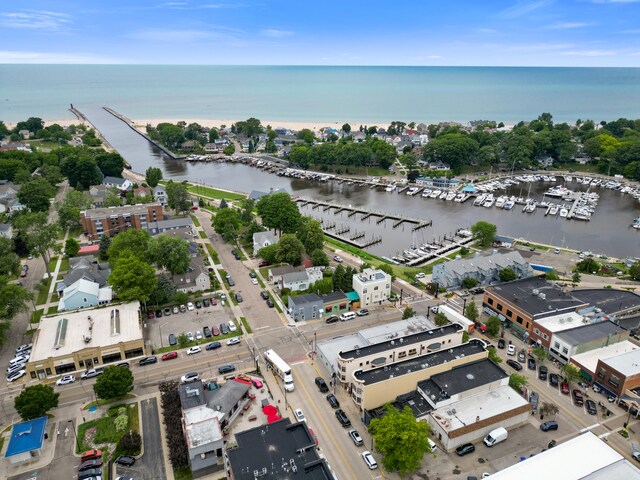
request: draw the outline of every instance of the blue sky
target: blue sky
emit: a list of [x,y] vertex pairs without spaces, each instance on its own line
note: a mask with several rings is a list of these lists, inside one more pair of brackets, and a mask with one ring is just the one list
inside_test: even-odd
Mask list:
[[396,1],[362,0],[286,1],[256,0],[219,2],[203,0],[171,1],[124,0],[56,1],[31,0],[4,4],[0,17],[0,63],[236,64],[315,65],[557,66],[640,66],[640,0],[484,0],[464,1],[448,0]]

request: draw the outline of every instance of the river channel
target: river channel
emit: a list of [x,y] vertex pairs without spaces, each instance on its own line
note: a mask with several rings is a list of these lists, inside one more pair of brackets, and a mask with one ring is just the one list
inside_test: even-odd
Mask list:
[[[600,200],[596,211],[589,222],[546,216],[541,208],[534,214],[525,214],[519,205],[510,211],[494,208],[474,207],[471,199],[463,204],[375,190],[367,187],[343,184],[335,182],[320,183],[278,176],[244,164],[218,163],[190,163],[170,158],[132,130],[124,123],[98,107],[79,106],[79,108],[109,142],[131,165],[134,171],[144,173],[149,166],[160,167],[166,179],[186,180],[248,193],[253,190],[267,191],[282,188],[293,195],[385,212],[432,220],[433,226],[412,233],[412,224],[403,224],[395,229],[390,219],[378,225],[374,216],[360,222],[361,214],[349,218],[346,211],[335,215],[331,211],[323,212],[322,208],[312,210],[310,206],[303,207],[301,211],[328,224],[335,223],[337,228],[342,225],[350,227],[350,232],[344,236],[352,236],[357,232],[365,232],[365,238],[382,237],[382,242],[367,249],[378,255],[391,256],[415,243],[431,242],[455,231],[459,228],[467,228],[478,220],[484,220],[497,225],[499,234],[528,239],[533,241],[618,257],[640,256],[640,232],[630,228],[631,221],[640,214],[640,203],[631,196],[603,188],[592,190],[600,193]],[[531,187],[530,196],[539,200],[552,183],[534,183]],[[520,186],[513,186],[507,194],[527,197],[529,187],[525,185],[523,192]],[[573,181],[566,186],[574,191],[583,186]]]

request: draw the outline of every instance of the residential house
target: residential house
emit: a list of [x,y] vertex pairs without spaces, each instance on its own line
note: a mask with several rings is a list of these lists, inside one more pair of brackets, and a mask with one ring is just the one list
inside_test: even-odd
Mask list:
[[22,142],[9,142],[0,145],[0,151],[19,151],[32,152],[32,151],[29,145]]
[[116,187],[120,192],[125,192],[133,188],[133,184],[130,180],[116,177],[106,176],[101,183],[107,187]]
[[196,148],[196,144],[195,142],[191,140],[186,140],[188,141],[183,142],[180,147],[181,150],[191,151],[195,149]]
[[461,288],[463,280],[469,277],[474,279],[481,285],[488,284],[494,281],[498,281],[500,272],[506,268],[510,268],[515,274],[517,278],[527,278],[533,275],[533,271],[528,262],[523,259],[519,252],[515,251],[500,253],[497,252],[487,256],[476,255],[474,258],[451,260],[434,266],[432,280],[440,286],[449,290]]
[[404,153],[405,146],[411,149],[413,148],[413,144],[409,141],[406,141],[402,140],[395,144],[397,154],[400,155]]
[[253,251],[254,255],[258,255],[258,251],[262,248],[277,243],[279,239],[279,236],[271,231],[267,231],[263,232],[257,232],[253,234]]
[[80,257],[73,257],[69,259],[70,269],[68,273],[64,276],[63,280],[59,281],[56,286],[56,291],[60,296],[64,289],[81,279],[89,280],[96,283],[101,287],[108,286],[108,279],[111,272],[108,263],[99,263],[96,257],[90,255]]
[[110,237],[127,229],[148,229],[148,224],[157,222],[164,219],[163,208],[160,204],[144,204],[142,205],[130,205],[117,207],[99,208],[83,211],[80,214],[82,226],[85,234],[90,240],[98,240],[103,234]]
[[391,276],[382,270],[370,268],[366,268],[363,272],[354,274],[352,284],[354,291],[359,295],[361,307],[367,307],[376,303],[380,304],[389,298],[391,291]]
[[219,149],[218,145],[215,143],[206,143],[203,148],[205,152],[210,153],[219,153],[220,150]]
[[275,189],[277,190],[272,189],[268,192],[259,191],[255,190],[251,191],[248,197],[248,198],[257,202],[259,200],[264,196],[277,193],[288,193],[286,190],[281,188],[282,189]]
[[428,164],[428,168],[432,170],[439,171],[450,171],[450,165],[446,163],[442,162],[438,161],[440,162],[436,162],[430,163]]
[[2,223],[4,224],[0,224],[0,236],[11,239],[13,235],[13,228],[11,224],[6,224]]
[[20,202],[17,197],[17,195],[20,189],[20,185],[16,185],[9,181],[5,180],[0,180],[0,213],[7,212],[12,213],[26,208]]
[[141,186],[139,186],[133,190],[133,193],[135,197],[139,197],[143,198],[147,197],[151,195],[151,191],[149,187]]
[[104,201],[106,197],[107,191],[107,186],[103,184],[99,184],[101,185],[96,185],[90,186],[89,191],[89,196],[91,197],[92,205],[96,208],[100,208],[104,205]]
[[306,268],[302,266],[295,267],[289,266],[283,266],[270,269],[268,279],[277,289],[289,289],[292,291],[301,291],[305,290],[314,283],[323,278],[321,267],[316,267]]
[[211,288],[211,283],[208,270],[205,266],[203,258],[198,256],[193,259],[186,273],[172,275],[172,281],[177,291],[186,293],[188,292],[205,291]]
[[323,301],[317,294],[312,293],[298,296],[288,296],[288,311],[295,322],[310,320],[323,317]]
[[184,217],[180,217],[168,219],[159,219],[155,221],[147,223],[147,229],[152,236],[155,235],[168,232],[174,230],[178,230],[185,229],[191,232],[191,237],[196,236],[195,227],[192,220],[188,215]]
[[98,283],[82,278],[64,289],[59,302],[58,311],[72,310],[81,308],[85,308],[108,304],[112,301],[112,290],[110,286],[99,287]]
[[164,186],[160,184],[157,185],[157,186],[153,188],[153,195],[156,201],[157,202],[161,204],[162,206],[166,206],[168,201],[168,199],[166,191]]
[[26,129],[23,129],[18,132],[18,133],[24,140],[28,140],[33,137],[33,133]]

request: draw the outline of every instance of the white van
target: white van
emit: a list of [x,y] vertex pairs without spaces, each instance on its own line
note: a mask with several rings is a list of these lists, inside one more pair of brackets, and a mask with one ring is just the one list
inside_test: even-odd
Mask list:
[[340,315],[340,320],[342,321],[346,321],[351,320],[356,318],[356,313],[352,312],[346,312]]
[[430,448],[431,453],[435,453],[438,449],[438,448],[435,442],[428,438],[427,440]]
[[484,439],[484,443],[489,447],[501,442],[505,441],[508,437],[508,433],[506,429],[502,427],[500,427],[491,431]]

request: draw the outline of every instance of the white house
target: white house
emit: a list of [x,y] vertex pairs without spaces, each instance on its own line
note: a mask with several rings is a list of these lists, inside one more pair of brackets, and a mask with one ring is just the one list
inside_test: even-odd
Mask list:
[[116,177],[106,176],[102,182],[105,186],[110,187],[114,186],[120,190],[121,192],[125,192],[133,188],[133,184],[130,180]]
[[153,188],[153,195],[156,201],[161,204],[161,205],[166,206],[168,201],[167,198],[167,194],[164,186],[160,184],[157,185],[157,186]]
[[94,307],[98,305],[103,305],[111,302],[112,298],[112,290],[110,286],[100,287],[98,283],[82,278],[77,281],[63,290],[62,297],[59,302],[58,311],[71,310],[81,308]]
[[0,224],[0,236],[2,236],[11,239],[13,235],[13,228],[11,224]]
[[258,251],[262,248],[276,243],[280,240],[277,234],[270,231],[266,231],[264,232],[257,232],[253,234],[253,251],[254,255],[258,255]]
[[352,285],[355,292],[359,295],[361,307],[366,307],[387,300],[391,292],[391,276],[383,271],[371,268],[367,268],[362,272],[354,275]]
[[293,291],[300,291],[305,290],[314,283],[323,278],[321,267],[311,267],[306,269],[302,266],[296,267],[288,266],[278,267],[269,270],[269,281],[273,283],[274,287],[281,289],[287,288]]

